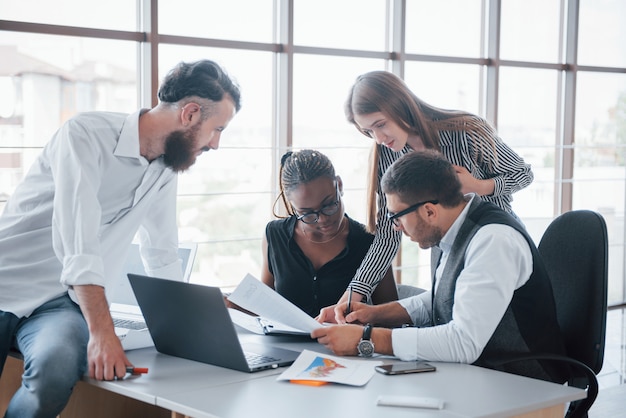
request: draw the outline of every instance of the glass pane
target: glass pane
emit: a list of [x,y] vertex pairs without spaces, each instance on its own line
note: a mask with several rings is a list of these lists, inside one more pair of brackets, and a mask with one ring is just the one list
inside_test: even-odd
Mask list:
[[610,0],[580,0],[579,18],[578,55],[578,63],[582,65],[626,67],[626,29],[626,2]]
[[[626,142],[626,74],[607,74],[587,72],[579,72],[577,77],[576,124],[576,145],[599,145],[608,144],[624,146]],[[622,155],[623,149],[619,148],[613,153]],[[614,155],[612,159],[619,158]]]
[[137,46],[134,42],[58,36],[36,35],[0,31],[0,55],[3,59],[3,71],[0,75],[0,135],[0,201],[10,195],[43,147],[63,122],[79,112],[96,110],[126,112],[131,112],[137,109],[137,61],[135,57]]
[[[195,196],[178,196],[179,240],[183,242],[194,242],[199,243],[197,255],[191,281],[216,286],[235,286],[248,272],[260,278],[261,264],[261,238],[267,222],[271,219],[268,210],[273,200],[269,193],[243,194],[230,194]],[[234,191],[236,182],[232,186]]]
[[273,0],[159,0],[158,4],[159,22],[159,32],[163,34],[244,41],[265,42],[272,42],[273,30]]
[[401,268],[395,271],[396,281],[401,280],[401,283],[425,289],[430,289],[432,285],[432,280],[430,262],[430,249],[425,250],[421,249],[417,243],[410,240],[410,238],[403,234],[401,243],[401,257],[402,263]]
[[[270,148],[263,149],[220,146],[219,150],[212,150],[198,157],[195,164],[186,172],[179,175],[178,195],[203,195],[225,193],[248,193],[269,192],[271,188],[271,177],[272,153]],[[230,142],[232,138],[226,128],[221,141],[224,144]],[[264,208],[266,213],[271,213],[271,207]]]
[[514,194],[513,210],[526,222],[528,218],[545,218],[539,225],[547,225],[546,221],[550,221],[554,213],[554,150],[556,134],[558,73],[557,71],[503,67],[500,72],[499,106],[498,115],[498,131],[502,139],[532,166],[534,177],[533,183],[521,191]]
[[406,62],[404,81],[419,98],[432,105],[443,108],[464,110],[475,114],[479,114],[480,98],[479,94],[480,80],[480,67],[475,65],[438,63],[412,62]]
[[426,54],[432,55],[447,56],[480,57],[481,52],[482,0],[412,0],[406,2],[406,33],[405,48],[407,53]]
[[384,51],[386,36],[386,2],[379,0],[317,0],[313,1],[294,1],[294,44],[299,45],[335,48]]
[[510,60],[554,63],[559,61],[560,21],[560,0],[503,0],[501,8],[501,33],[500,58]]
[[[220,144],[220,148],[270,148],[272,144],[272,102],[273,92],[272,65],[273,55],[267,52],[249,51],[228,49],[170,45],[161,45],[159,51],[159,78],[163,79],[167,72],[177,64],[182,61],[188,62],[203,59],[210,59],[219,63],[240,86],[242,107],[224,132]],[[236,160],[230,162],[234,168],[239,165]]]
[[239,83],[242,94],[242,108],[223,133],[219,149],[201,156],[188,172],[179,176],[179,240],[200,243],[192,281],[217,286],[235,286],[248,271],[260,278],[261,239],[266,224],[272,217],[271,175],[272,169],[272,57],[271,53],[213,48],[161,45],[159,52],[159,75],[161,80],[168,71],[180,61],[192,61],[209,58],[217,62]]
[[268,209],[271,205],[272,198],[269,193],[237,193],[234,185],[231,193],[183,196],[178,196],[179,228],[179,241],[184,242],[211,242],[225,240],[234,241],[253,238],[258,239],[262,236],[266,222],[270,220]]
[[13,20],[26,22],[61,25],[117,30],[137,31],[137,2],[130,0],[109,0],[102,2],[79,0],[22,0],[18,1],[0,0],[0,20]]
[[589,209],[600,212],[607,222],[610,249],[609,260],[609,304],[620,303],[625,300],[624,283],[624,223],[626,184],[624,180],[626,176],[626,75],[618,74],[605,74],[581,72],[578,76],[576,111],[576,132],[574,156],[573,209]]
[[189,280],[193,283],[220,287],[225,291],[232,291],[239,283],[244,276],[249,273],[260,279],[261,265],[261,239],[249,239],[247,240],[219,242],[199,243],[193,271]]
[[294,56],[293,104],[293,148],[298,149],[309,148],[318,149],[327,155],[333,163],[338,174],[342,176],[345,188],[351,192],[345,194],[346,204],[352,217],[361,222],[365,222],[364,199],[357,203],[354,190],[365,190],[367,182],[367,162],[371,145],[371,140],[359,133],[353,125],[347,122],[344,111],[344,105],[349,90],[359,75],[372,70],[382,70],[385,62],[377,60],[359,59],[340,57],[298,55]]

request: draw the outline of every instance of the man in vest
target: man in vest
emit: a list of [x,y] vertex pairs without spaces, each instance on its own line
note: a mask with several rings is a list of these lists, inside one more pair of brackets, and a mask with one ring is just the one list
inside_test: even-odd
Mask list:
[[454,167],[437,151],[417,151],[403,156],[387,170],[380,182],[387,199],[388,216],[400,230],[424,249],[430,248],[433,277],[432,290],[413,297],[375,306],[360,303],[344,304],[336,307],[336,312],[345,323],[374,324],[395,328],[385,328],[347,324],[318,328],[310,335],[338,355],[370,355],[374,352],[393,355],[403,360],[423,360],[468,363],[542,379],[563,382],[565,375],[548,364],[530,361],[502,364],[505,358],[536,353],[565,354],[556,317],[554,297],[548,277],[535,245],[520,222],[502,210],[473,194],[463,195]]

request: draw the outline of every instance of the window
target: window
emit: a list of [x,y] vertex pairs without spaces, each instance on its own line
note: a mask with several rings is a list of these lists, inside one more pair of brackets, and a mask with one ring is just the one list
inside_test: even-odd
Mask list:
[[[152,73],[160,78],[179,61],[211,58],[223,65],[242,87],[243,108],[224,134],[218,151],[205,154],[189,172],[180,176],[178,204],[180,239],[200,244],[192,281],[232,288],[247,272],[259,276],[261,263],[261,240],[277,194],[278,159],[287,149],[318,148],[330,156],[344,181],[347,213],[364,222],[367,163],[371,142],[345,120],[343,108],[348,89],[360,73],[383,68],[400,74],[419,97],[436,106],[468,110],[489,119],[497,126],[500,136],[531,164],[536,178],[531,186],[514,195],[513,207],[537,240],[552,218],[565,210],[586,208],[601,212],[608,222],[610,245],[610,304],[626,303],[624,260],[626,188],[626,31],[626,3],[606,0],[397,0],[296,1],[276,0],[114,0],[94,3],[75,0],[0,2],[0,183],[0,210],[42,147],[61,124],[77,112],[92,110],[132,111],[156,101]],[[407,240],[403,244],[395,274],[405,283],[430,288],[429,254]]]

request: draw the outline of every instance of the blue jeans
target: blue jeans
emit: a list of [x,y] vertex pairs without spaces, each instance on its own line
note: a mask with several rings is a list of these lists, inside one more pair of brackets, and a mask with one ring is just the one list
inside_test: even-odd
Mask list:
[[22,384],[9,403],[5,418],[56,417],[66,405],[76,383],[87,370],[87,346],[89,335],[87,325],[79,307],[66,294],[44,304],[35,310],[30,317],[18,318],[11,313],[0,311],[0,367],[2,367],[9,348],[17,348],[24,356],[24,373],[22,377]]

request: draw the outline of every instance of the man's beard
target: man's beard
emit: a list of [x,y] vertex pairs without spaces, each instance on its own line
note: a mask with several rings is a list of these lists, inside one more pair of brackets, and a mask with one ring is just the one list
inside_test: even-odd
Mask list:
[[166,165],[176,172],[183,172],[190,168],[196,161],[196,154],[195,150],[197,133],[199,129],[197,125],[186,131],[179,130],[171,132],[167,137],[165,141],[165,151],[163,155],[163,160]]
[[[417,242],[421,249],[427,249],[432,247],[438,245],[443,237],[443,232],[440,227],[431,226],[417,214],[417,225],[414,226],[414,230],[413,232],[417,235],[416,231],[420,231],[421,236]],[[410,238],[413,240],[413,237]]]

